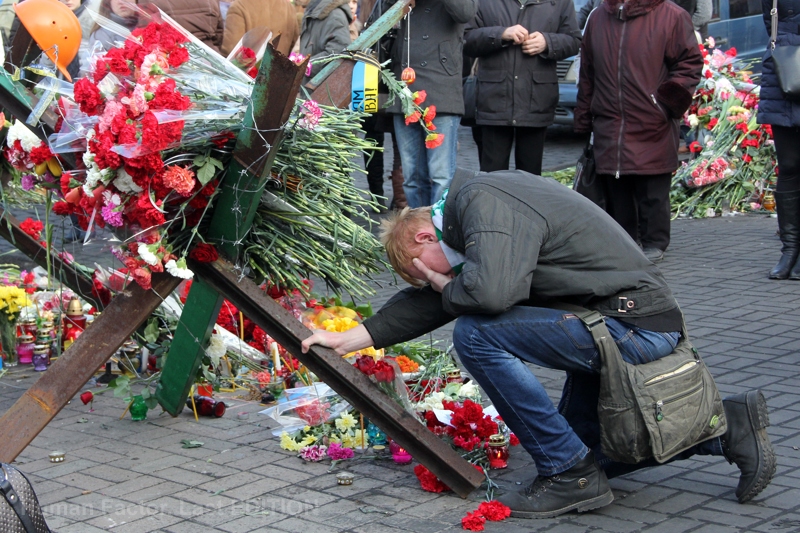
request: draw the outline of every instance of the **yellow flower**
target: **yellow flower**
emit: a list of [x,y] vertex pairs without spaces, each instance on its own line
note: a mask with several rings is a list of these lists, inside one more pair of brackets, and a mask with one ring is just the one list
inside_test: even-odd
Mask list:
[[282,432],[280,438],[280,444],[281,448],[286,450],[294,452],[299,451],[303,446],[290,437],[287,432]]
[[315,443],[317,439],[312,435],[308,435],[301,440],[299,444],[299,448],[303,448],[304,447],[309,446]]
[[306,433],[311,431],[311,427],[309,425],[305,425],[303,429],[303,432],[307,432]]
[[343,413],[335,422],[336,428],[341,432],[347,432],[356,425],[356,420],[351,413]]
[[365,448],[369,445],[369,440],[368,436],[365,431],[360,430],[356,430],[353,439],[353,445],[349,447],[355,448],[359,447],[363,444]]
[[349,317],[334,317],[334,318],[323,321],[322,325],[325,330],[335,332],[343,332],[358,326],[358,322]]
[[341,435],[342,439],[341,438],[341,443],[343,447],[352,448],[356,447],[357,443],[355,437],[349,433],[345,433]]

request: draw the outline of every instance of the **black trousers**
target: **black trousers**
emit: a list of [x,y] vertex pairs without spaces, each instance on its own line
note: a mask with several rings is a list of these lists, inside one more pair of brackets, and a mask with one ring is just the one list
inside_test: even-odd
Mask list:
[[800,190],[800,127],[792,127],[772,126],[773,135],[777,157],[779,171],[776,189],[779,192],[795,192]]
[[[367,173],[367,180],[370,192],[378,196],[384,196],[384,190],[383,186],[384,178],[384,155],[382,150],[365,153],[363,155]],[[384,147],[384,135],[385,129],[381,127],[380,118],[377,114],[371,114],[363,119],[362,128],[365,134],[365,140],[373,140],[379,148]]]
[[501,170],[508,170],[511,150],[516,139],[515,156],[515,163],[516,169],[525,171],[541,176],[544,144],[546,127],[537,128],[529,127],[499,126],[485,126],[481,125],[481,139],[480,170],[486,172]]
[[608,196],[606,210],[643,249],[655,248],[664,251],[668,247],[670,240],[670,225],[671,215],[669,197],[671,182],[671,173],[655,175],[626,175],[616,178],[612,175],[600,175],[605,182]]

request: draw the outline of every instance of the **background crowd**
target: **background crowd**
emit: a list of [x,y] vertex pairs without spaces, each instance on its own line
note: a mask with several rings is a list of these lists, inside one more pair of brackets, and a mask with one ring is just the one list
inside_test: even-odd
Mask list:
[[[386,132],[393,136],[392,209],[434,204],[449,185],[457,165],[457,130],[462,123],[472,126],[482,171],[508,170],[513,146],[515,168],[540,175],[546,130],[553,123],[559,99],[557,61],[581,54],[574,131],[592,133],[595,163],[605,198],[605,209],[641,247],[650,260],[660,261],[670,242],[670,178],[678,165],[682,120],[700,80],[704,61],[698,46],[707,36],[713,0],[590,0],[577,11],[572,0],[415,0],[409,14],[374,47],[379,62],[389,62],[398,80],[408,67],[415,72],[413,89],[427,92],[425,105],[436,110],[431,125],[445,140],[435,148],[426,147],[426,131],[420,122],[407,124],[398,102],[363,121],[365,136],[382,146]],[[342,52],[364,28],[376,21],[397,0],[139,0],[62,0],[79,18],[83,34],[81,53],[67,68],[73,78],[86,73],[92,52],[111,46],[116,36],[96,22],[93,11],[130,30],[138,24],[137,9],[156,5],[212,49],[228,55],[247,31],[261,27],[269,28],[276,49],[286,55],[295,52],[311,57],[311,77],[320,70],[323,58]],[[769,276],[774,279],[800,279],[800,145],[800,103],[780,92],[769,48],[764,56],[759,123],[771,124],[780,167],[775,196],[783,247],[781,259]],[[800,0],[777,0],[776,46],[800,45]],[[383,153],[365,159],[370,193],[385,195]],[[7,48],[18,27],[11,0],[0,3],[0,31]],[[773,0],[762,0],[766,34],[771,34]],[[465,78],[470,80],[470,91],[461,91]]]

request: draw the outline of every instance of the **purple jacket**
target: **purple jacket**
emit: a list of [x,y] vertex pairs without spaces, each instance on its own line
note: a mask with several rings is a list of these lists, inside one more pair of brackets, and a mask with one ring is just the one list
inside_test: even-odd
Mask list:
[[617,175],[636,174],[652,175],[673,172],[678,165],[679,120],[690,105],[694,91],[700,80],[703,61],[689,14],[674,3],[663,0],[606,0],[588,19],[582,43],[577,105],[575,111],[575,132],[593,131],[597,174]]

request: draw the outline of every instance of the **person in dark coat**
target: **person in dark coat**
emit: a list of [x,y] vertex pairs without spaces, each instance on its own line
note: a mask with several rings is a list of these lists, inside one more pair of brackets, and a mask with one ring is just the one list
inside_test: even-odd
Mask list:
[[593,132],[597,174],[607,187],[607,209],[612,216],[644,250],[647,257],[654,261],[661,261],[670,239],[670,215],[669,192],[672,174],[678,165],[679,121],[691,103],[695,89],[700,80],[703,62],[689,13],[672,2],[661,0],[605,0],[589,19],[583,37],[577,101],[574,124],[576,132]]
[[[613,497],[607,478],[658,463],[651,459],[632,465],[611,462],[601,451],[597,411],[601,363],[591,333],[574,314],[547,307],[542,302],[574,302],[601,313],[624,358],[634,366],[669,355],[678,342],[683,321],[675,299],[658,267],[648,260],[620,226],[592,202],[553,180],[519,171],[473,172],[458,170],[443,200],[435,205],[402,212],[382,224],[382,239],[394,269],[413,286],[392,297],[376,314],[344,333],[316,331],[302,343],[303,353],[316,343],[344,354],[371,346],[383,347],[415,338],[456,319],[452,339],[462,364],[490,398],[503,419],[533,459],[538,473],[529,486],[507,491],[498,499],[511,508],[512,516],[523,518],[549,518],[572,510],[585,511],[612,503]],[[744,504],[766,488],[775,471],[775,455],[766,430],[768,415],[766,402],[761,391],[748,391],[723,400],[728,431],[720,438],[706,440],[680,455],[682,459],[694,454],[723,455],[739,467],[741,474],[736,496]],[[528,364],[568,371],[568,378],[558,410]]]
[[546,128],[553,123],[559,98],[558,79],[556,68],[557,61],[575,55],[580,47],[581,34],[577,24],[573,0],[530,0],[522,2],[518,0],[482,0],[475,18],[466,27],[464,54],[478,59],[476,124],[482,127],[481,171],[508,170],[512,146],[516,140],[515,160],[517,169],[541,175],[542,160]]
[[[769,274],[770,279],[787,279],[800,280],[800,263],[798,259],[800,252],[800,100],[792,100],[785,97],[780,89],[772,57],[771,45],[769,46],[763,59],[760,98],[757,119],[759,123],[771,125],[777,156],[779,171],[776,188],[774,193],[782,248],[782,254],[779,261]],[[800,0],[778,0],[778,21],[776,47],[787,46],[800,46]],[[763,15],[767,33],[771,35],[771,20],[772,0],[762,0]]]
[[[437,200],[448,185],[456,169],[458,127],[464,110],[461,73],[463,61],[462,55],[464,26],[474,17],[478,7],[478,0],[417,0],[411,13],[402,20],[392,50],[392,71],[399,81],[403,70],[410,67],[415,71],[416,79],[410,87],[410,91],[425,91],[428,95],[422,107],[436,107],[436,116],[433,122],[437,132],[444,135],[443,143],[435,148],[426,148],[426,133],[419,123],[406,124],[399,98],[387,110],[393,116],[395,136],[401,157],[404,179],[404,189],[408,206],[415,207],[429,205]],[[384,4],[384,13],[395,1],[388,0]]]
[[218,0],[139,0],[139,5],[144,5],[149,1],[163,11],[178,24],[205,44],[218,53],[223,40],[224,28],[224,22]]

